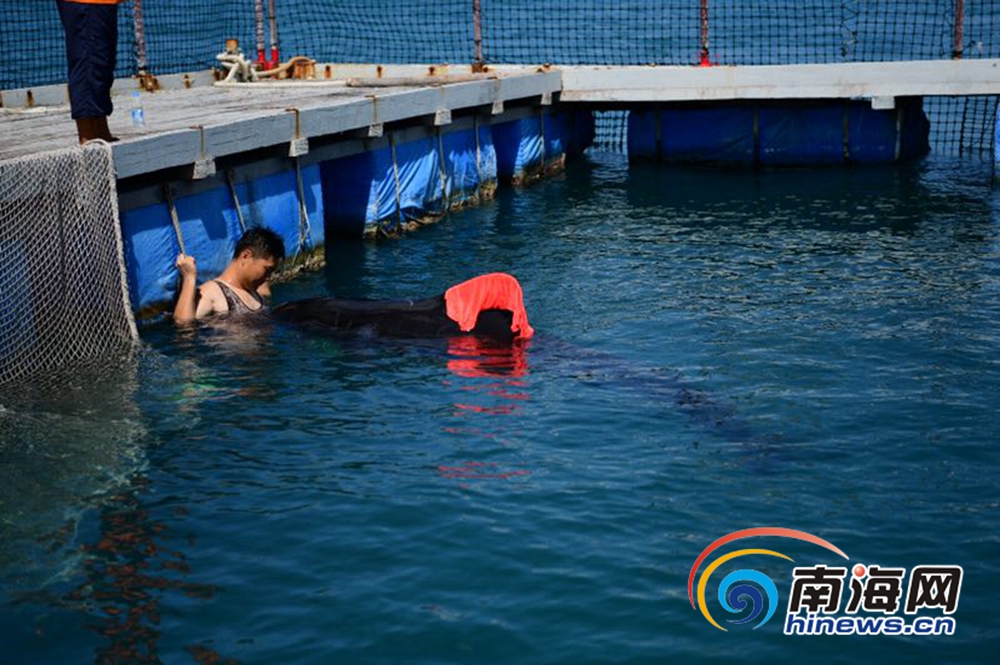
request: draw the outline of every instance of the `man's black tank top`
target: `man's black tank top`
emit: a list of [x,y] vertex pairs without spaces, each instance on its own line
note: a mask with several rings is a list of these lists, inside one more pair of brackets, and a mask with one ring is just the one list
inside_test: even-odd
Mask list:
[[234,292],[232,288],[220,280],[213,280],[219,285],[226,300],[229,312],[235,314],[240,314],[257,313],[264,310],[264,305],[262,300],[256,292],[248,292],[261,306],[257,309],[252,309],[244,303],[244,301]]

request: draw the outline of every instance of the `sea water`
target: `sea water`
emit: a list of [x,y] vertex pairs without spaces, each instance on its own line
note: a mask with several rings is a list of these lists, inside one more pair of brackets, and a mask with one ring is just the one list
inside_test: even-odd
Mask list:
[[[1000,588],[998,407],[1000,395],[1000,193],[988,186],[989,165],[932,160],[908,166],[756,171],[629,166],[621,155],[593,155],[570,164],[565,174],[523,189],[501,188],[496,200],[457,213],[400,240],[335,246],[326,270],[274,288],[277,301],[314,296],[389,298],[429,296],[478,273],[507,270],[521,279],[536,339],[514,352],[461,341],[382,340],[367,334],[333,337],[287,327],[221,322],[185,332],[164,324],[145,328],[143,352],[32,395],[5,396],[0,411],[0,662],[164,661],[327,662],[574,662],[777,659],[988,661],[1000,643],[994,607]],[[859,564],[884,566],[959,565],[964,571],[953,636],[791,637],[782,632],[794,566]],[[688,576],[701,551],[730,532],[761,526],[795,529],[826,539],[849,559],[805,542],[770,537],[742,541],[717,551],[701,566],[737,547],[772,549],[794,560],[754,555],[723,565],[709,581],[706,608],[729,632],[720,632],[688,601]],[[762,571],[777,584],[776,616],[758,629],[732,624],[715,596],[721,576],[739,567]]]

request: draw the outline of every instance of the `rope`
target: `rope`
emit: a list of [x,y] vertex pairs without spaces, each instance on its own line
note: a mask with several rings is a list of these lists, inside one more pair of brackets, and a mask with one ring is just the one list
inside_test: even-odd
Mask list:
[[180,250],[181,254],[187,254],[179,219],[174,203],[171,189],[169,183],[164,182],[162,188],[165,200],[167,204],[175,234]]
[[294,56],[287,61],[271,69],[257,72],[257,76],[262,78],[271,77],[281,78],[279,76],[297,64],[313,64],[316,62],[307,56]]
[[482,186],[483,182],[481,160],[481,150],[479,130],[479,120],[478,116],[474,116],[474,127],[476,150],[477,187],[477,191]]
[[397,159],[395,139],[390,132],[389,139],[390,144],[395,190],[395,201],[397,216],[397,230],[402,227],[402,223],[401,188]]
[[301,174],[300,161],[298,157],[292,157],[295,167],[299,205],[300,221],[299,229],[300,241],[300,254],[303,248],[312,248],[311,231],[311,226],[306,203],[302,176]]
[[539,114],[541,143],[541,165],[544,169],[546,165],[546,145],[545,124],[544,120],[545,116],[545,112],[544,108],[540,108]]
[[238,82],[256,82],[258,79],[258,74],[252,62],[246,58],[242,51],[237,48],[235,51],[226,51],[217,55],[216,59],[220,64],[228,73],[222,83],[232,84]]
[[447,212],[450,208],[450,198],[447,186],[447,171],[445,155],[443,145],[443,141],[441,128],[437,127],[437,138],[439,158],[440,167],[441,195],[441,199],[443,208],[442,212]]
[[226,176],[236,211],[241,233],[246,233],[246,225],[236,187],[234,178],[234,174],[232,170],[226,170]]

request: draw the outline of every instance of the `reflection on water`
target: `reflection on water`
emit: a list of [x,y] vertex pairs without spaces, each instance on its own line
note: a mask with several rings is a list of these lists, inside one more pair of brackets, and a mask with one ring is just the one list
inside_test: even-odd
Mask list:
[[79,559],[78,531],[83,513],[100,505],[146,464],[143,443],[146,432],[136,401],[138,358],[109,359],[105,367],[81,368],[73,374],[53,377],[35,384],[8,386],[0,397],[0,582],[16,574],[16,586],[27,590],[71,576]]
[[450,371],[458,376],[469,378],[480,378],[494,376],[518,378],[525,376],[528,372],[527,352],[531,342],[516,341],[511,344],[501,344],[473,336],[459,336],[448,339],[448,358],[447,366]]
[[[475,437],[501,442],[508,436],[516,436],[516,422],[508,419],[521,415],[522,403],[531,399],[527,379],[529,373],[528,352],[532,342],[519,340],[506,344],[471,336],[461,336],[447,339],[447,370],[456,376],[463,395],[462,401],[454,403],[457,415],[484,421],[482,426],[470,424],[463,427],[447,426],[442,429],[446,434]],[[456,465],[440,464],[437,471],[443,478],[463,481],[484,480],[509,480],[513,478],[530,476],[531,471],[527,469],[510,469],[496,462],[486,461],[466,461]],[[489,419],[497,415],[503,420]]]
[[[138,404],[142,372],[159,372],[150,385],[160,387],[164,375],[186,377],[175,397],[165,393],[164,398],[177,404],[180,417],[188,417],[196,410],[191,406],[214,398],[213,392],[197,387],[198,366],[187,361],[168,369],[154,352],[143,350],[136,355],[108,361],[106,366],[78,368],[6,390],[0,398],[0,584],[6,601],[47,606],[56,612],[70,611],[82,617],[82,625],[98,636],[93,657],[98,663],[161,662],[157,649],[162,595],[172,590],[199,601],[213,597],[214,588],[182,580],[190,571],[185,555],[177,547],[165,524],[152,518],[143,501],[149,490],[146,474],[147,447],[153,442]],[[195,643],[188,650],[202,662],[213,662],[213,650]],[[36,638],[44,640],[52,624],[42,613],[34,630]],[[185,510],[177,505],[173,515],[181,517]]]
[[483,462],[469,461],[460,465],[454,466],[442,465],[438,467],[439,472],[444,478],[466,480],[500,479],[505,480],[519,476],[530,476],[530,471],[525,469],[509,470],[503,470],[499,464],[494,462]]
[[[160,662],[157,644],[160,637],[161,601],[165,593],[175,589],[191,599],[210,600],[216,592],[212,586],[187,582],[179,577],[191,572],[184,554],[169,545],[171,537],[165,525],[152,519],[148,510],[143,504],[143,495],[149,491],[144,476],[135,475],[123,490],[108,498],[100,510],[99,533],[95,543],[81,545],[82,563],[81,583],[63,596],[62,603],[85,614],[91,619],[85,624],[103,638],[95,651],[95,663]],[[184,510],[178,507],[173,513],[183,517]],[[206,648],[195,644],[192,648],[202,650]]]

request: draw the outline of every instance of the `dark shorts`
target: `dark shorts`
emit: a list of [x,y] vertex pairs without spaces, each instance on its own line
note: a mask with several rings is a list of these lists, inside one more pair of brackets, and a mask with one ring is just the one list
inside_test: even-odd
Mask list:
[[68,67],[68,82],[72,119],[110,116],[113,110],[110,93],[114,79],[118,34],[117,25],[118,5],[73,3],[57,0],[58,10],[65,30]]

